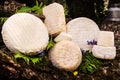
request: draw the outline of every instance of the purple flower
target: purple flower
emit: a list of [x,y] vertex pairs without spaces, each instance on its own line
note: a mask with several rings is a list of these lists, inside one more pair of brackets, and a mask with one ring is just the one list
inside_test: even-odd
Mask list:
[[93,41],[87,41],[88,45],[97,45],[97,41],[95,40],[91,40]]

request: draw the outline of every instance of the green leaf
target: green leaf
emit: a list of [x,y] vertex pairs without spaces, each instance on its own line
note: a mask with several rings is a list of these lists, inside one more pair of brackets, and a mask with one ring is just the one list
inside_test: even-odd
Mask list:
[[85,73],[90,72],[88,73],[92,73],[99,68],[102,64],[102,62],[94,57],[92,54],[92,52],[88,51],[84,51],[84,54],[87,54],[85,55],[83,55],[82,60],[82,62],[79,68],[79,70]]
[[0,22],[3,23],[9,18],[6,17],[0,17]]
[[93,64],[91,64],[89,65],[96,69],[96,66]]
[[53,39],[52,38],[51,36],[50,39],[46,49],[47,51],[55,45],[55,43]]
[[93,73],[94,71],[95,70],[91,67],[93,66],[88,66],[87,69],[90,73]]
[[31,9],[33,13],[34,12],[37,14],[42,14],[42,10],[44,6],[45,8],[45,6],[41,1],[40,5],[37,0],[35,7],[34,5]]
[[67,17],[69,11],[68,8],[64,8],[64,12]]
[[39,4],[37,0],[36,1],[36,6],[39,6]]
[[40,62],[44,61],[43,60],[43,56],[33,57],[35,56],[31,57],[33,56],[29,56],[17,51],[14,55],[15,60],[19,58],[23,59],[28,65],[30,62],[30,61],[34,64]]
[[39,58],[30,58],[30,59],[33,63],[34,64],[38,62],[39,62]]
[[18,13],[27,12],[31,12],[31,8],[29,7],[22,7],[16,12]]

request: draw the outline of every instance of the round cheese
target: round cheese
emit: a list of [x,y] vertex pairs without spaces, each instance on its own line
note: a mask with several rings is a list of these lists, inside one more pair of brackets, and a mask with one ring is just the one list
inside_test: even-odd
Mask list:
[[93,56],[97,57],[95,58],[106,59],[114,59],[116,56],[116,47],[108,47],[102,46],[94,45],[92,50]]
[[35,52],[42,52],[46,47],[48,43],[49,38],[47,29],[44,24],[40,19],[33,15],[28,13],[18,13],[13,15],[9,18],[7,20],[4,24],[2,28],[2,34],[3,40],[5,44],[11,51],[16,52],[14,51],[19,51],[29,55],[33,55],[37,53]]
[[88,42],[91,42],[95,40],[96,42],[97,40],[97,36],[99,31],[100,31],[98,26],[93,20],[83,17],[78,18],[74,19],[67,23],[67,33],[71,35],[72,37],[72,41],[76,43],[81,49],[86,50],[91,50],[92,46],[93,45],[88,45],[87,41]]
[[62,32],[53,40],[56,42],[62,41],[63,40],[67,40],[72,41],[72,36],[64,32]]
[[43,8],[43,14],[45,17],[45,24],[48,30],[50,35],[54,35],[53,34],[55,35],[60,33],[61,32],[65,31],[66,33],[66,26],[65,17],[64,10],[63,6],[57,3],[53,3],[51,4],[50,4],[47,6]]
[[49,58],[55,67],[60,68],[58,69],[63,69],[69,71],[71,71],[77,69],[81,62],[82,58],[82,54],[80,48],[72,42],[67,40],[62,40],[64,41],[61,41],[57,43],[56,44],[50,51],[49,54]]

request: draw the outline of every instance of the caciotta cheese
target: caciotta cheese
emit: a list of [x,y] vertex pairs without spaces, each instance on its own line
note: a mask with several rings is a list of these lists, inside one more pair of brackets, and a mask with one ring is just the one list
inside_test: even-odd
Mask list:
[[78,18],[74,19],[67,23],[67,33],[71,35],[72,37],[72,41],[76,43],[81,49],[86,50],[91,50],[92,49],[92,45],[88,45],[87,41],[90,41],[97,40],[97,36],[99,31],[100,31],[99,28],[95,22],[90,19],[83,17]]
[[116,47],[108,47],[96,45],[94,45],[92,51],[93,55],[97,58],[104,59],[114,59],[116,56]]
[[53,40],[56,42],[62,41],[63,40],[67,40],[72,41],[72,36],[66,33],[67,32],[62,32]]
[[48,30],[50,35],[57,34],[59,34],[61,32],[66,31],[66,26],[65,17],[64,10],[63,6],[57,3],[53,3],[43,8],[43,14],[45,17],[45,21],[44,22]]
[[98,43],[97,44],[101,46],[112,47],[114,47],[114,33],[110,31],[100,31],[98,35]]
[[31,14],[27,13],[18,13],[13,15],[9,18],[7,20],[4,24],[2,28],[2,34],[3,40],[5,44],[11,51],[16,52],[14,51],[19,51],[29,55],[29,54],[32,55],[36,54],[36,52],[42,52],[46,47],[48,43],[49,38],[47,29],[42,21],[38,18]]
[[75,45],[72,41],[64,40],[62,41],[61,41],[57,43],[56,44],[50,51],[48,54],[49,56],[49,58],[54,66],[60,69],[63,69],[67,71],[71,71],[77,69],[80,64],[82,60],[82,54],[80,50],[79,46]]

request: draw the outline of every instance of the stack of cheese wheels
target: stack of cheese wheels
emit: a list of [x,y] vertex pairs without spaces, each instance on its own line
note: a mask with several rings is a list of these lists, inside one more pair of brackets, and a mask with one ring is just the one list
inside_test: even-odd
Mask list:
[[66,26],[65,17],[64,10],[63,6],[57,3],[53,3],[43,8],[43,14],[45,17],[45,24],[48,30],[50,35],[55,35],[60,33],[61,32],[67,31],[66,30]]
[[78,18],[74,19],[67,23],[67,33],[73,36],[72,37],[73,42],[75,42],[81,49],[86,50],[91,50],[92,49],[92,45],[88,45],[88,41],[93,41],[93,40],[97,41],[97,36],[99,31],[100,31],[98,26],[93,20],[83,17]]
[[57,43],[56,44],[50,51],[49,54],[49,58],[55,67],[56,67],[60,69],[66,70],[67,71],[71,71],[77,69],[81,62],[82,58],[82,56],[79,46],[75,45],[72,41],[67,40],[63,40]]
[[114,59],[116,55],[116,47],[114,47],[114,33],[109,31],[100,31],[98,37],[98,41],[97,45],[94,45],[92,51],[94,56],[98,58],[105,59]]
[[2,28],[2,34],[3,40],[6,45],[11,51],[16,52],[14,51],[19,51],[28,55],[34,55],[38,53],[36,52],[42,52],[46,47],[48,43],[49,38],[47,29],[44,24],[40,19],[33,15],[28,13],[18,13],[13,15],[9,18],[7,20],[4,24]]

